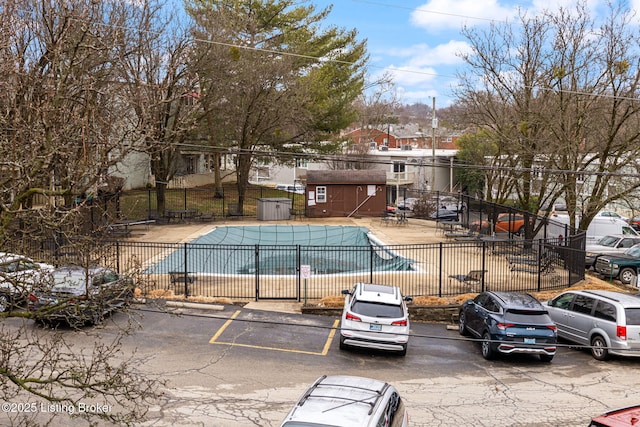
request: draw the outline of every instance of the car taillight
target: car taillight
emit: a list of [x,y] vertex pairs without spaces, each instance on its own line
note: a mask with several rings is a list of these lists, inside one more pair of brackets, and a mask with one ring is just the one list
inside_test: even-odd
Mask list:
[[506,323],[500,322],[495,325],[499,328],[499,329],[504,330],[510,327],[512,327],[516,325],[511,323]]
[[356,321],[360,322],[361,320],[362,319],[349,312],[347,312],[346,316],[346,320]]
[[38,300],[38,298],[33,294],[29,294],[28,299],[33,302],[37,302]]
[[627,333],[626,326],[617,325],[616,330],[616,336],[622,340],[626,340],[627,338]]
[[407,326],[407,320],[405,319],[401,320],[392,322],[392,325],[399,326]]
[[557,331],[557,326],[555,325],[547,325],[547,328],[555,332]]

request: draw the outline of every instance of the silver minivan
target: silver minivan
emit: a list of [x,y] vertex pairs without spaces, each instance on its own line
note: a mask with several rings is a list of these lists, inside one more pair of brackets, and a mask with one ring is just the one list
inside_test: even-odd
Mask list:
[[550,316],[557,326],[558,337],[590,348],[593,357],[598,360],[606,360],[610,355],[631,356],[640,357],[640,297],[619,292],[596,290],[575,290],[562,293],[546,303]]

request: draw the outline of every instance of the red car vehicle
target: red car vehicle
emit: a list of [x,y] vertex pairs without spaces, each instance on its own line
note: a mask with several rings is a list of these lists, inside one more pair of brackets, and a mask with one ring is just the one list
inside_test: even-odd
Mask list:
[[629,427],[637,425],[640,421],[640,405],[631,406],[631,407],[612,410],[605,413],[592,419],[588,427]]
[[[509,232],[515,234],[524,234],[525,220],[524,215],[519,213],[502,213],[498,215],[492,231],[498,233],[502,233]],[[483,232],[489,232],[490,230],[489,222],[486,219],[481,222],[477,222],[471,223],[470,228],[472,231]],[[529,221],[533,224],[532,220]]]

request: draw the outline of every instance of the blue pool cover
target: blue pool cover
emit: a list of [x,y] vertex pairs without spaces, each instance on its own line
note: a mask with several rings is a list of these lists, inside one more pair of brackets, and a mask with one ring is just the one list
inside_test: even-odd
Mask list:
[[367,228],[354,226],[272,225],[264,226],[243,226],[219,227],[172,252],[165,258],[145,271],[150,274],[177,271],[185,271],[208,274],[297,274],[298,265],[310,265],[314,274],[329,274],[352,273],[370,271],[401,271],[412,270],[413,261],[393,253],[372,238]]

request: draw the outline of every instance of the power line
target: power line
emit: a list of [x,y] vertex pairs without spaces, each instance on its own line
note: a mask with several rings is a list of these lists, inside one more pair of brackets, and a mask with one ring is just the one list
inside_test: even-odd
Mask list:
[[390,8],[414,11],[422,13],[462,18],[467,19],[482,21],[495,22],[503,22],[502,20],[498,20],[490,18],[477,17],[469,15],[456,14],[447,12],[444,12],[426,9],[420,8],[410,7],[394,4],[383,3],[374,1],[366,0],[351,0],[355,2],[368,4],[377,6],[381,6]]

